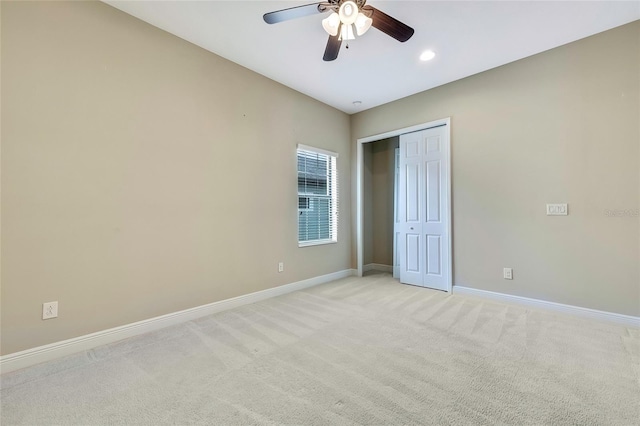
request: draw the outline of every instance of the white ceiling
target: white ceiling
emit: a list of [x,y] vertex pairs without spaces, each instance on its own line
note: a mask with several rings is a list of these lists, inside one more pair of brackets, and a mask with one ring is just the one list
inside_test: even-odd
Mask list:
[[[328,36],[321,27],[321,20],[326,16],[320,14],[272,25],[266,24],[262,18],[263,13],[314,2],[309,0],[297,1],[130,1],[104,0],[109,4],[142,20],[347,113],[358,112],[541,52],[612,28],[640,19],[640,1],[397,1],[369,0],[369,4],[413,27],[416,33],[408,42],[401,43],[373,28],[363,36],[349,43],[350,48],[345,50],[344,43],[337,60],[325,63],[322,59]],[[427,48],[438,54],[431,62],[422,62],[417,58]],[[354,106],[353,101],[361,101],[362,105]]]

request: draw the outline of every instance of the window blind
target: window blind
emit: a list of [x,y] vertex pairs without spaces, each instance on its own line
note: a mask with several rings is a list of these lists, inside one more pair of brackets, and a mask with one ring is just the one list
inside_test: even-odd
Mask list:
[[298,241],[300,246],[330,243],[337,241],[338,204],[337,189],[337,154],[327,151],[299,145],[297,151],[298,193]]

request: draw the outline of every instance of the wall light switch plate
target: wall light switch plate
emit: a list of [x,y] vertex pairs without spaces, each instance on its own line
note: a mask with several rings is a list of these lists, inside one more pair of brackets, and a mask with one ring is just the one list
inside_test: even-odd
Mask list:
[[547,204],[546,207],[546,214],[548,215],[552,215],[567,216],[568,214],[568,204]]
[[513,278],[513,272],[512,268],[504,268],[503,271],[503,278],[508,280],[512,280]]

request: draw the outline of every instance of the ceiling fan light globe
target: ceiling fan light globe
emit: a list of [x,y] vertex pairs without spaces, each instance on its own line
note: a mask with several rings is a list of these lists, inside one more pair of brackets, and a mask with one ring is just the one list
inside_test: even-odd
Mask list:
[[365,34],[369,29],[372,25],[373,20],[362,13],[359,13],[355,22],[356,32],[358,36],[361,36]]
[[322,25],[324,29],[328,34],[335,37],[338,33],[340,25],[340,18],[338,14],[333,11],[328,17],[322,20]]
[[355,23],[359,13],[358,5],[353,1],[350,0],[343,2],[340,6],[338,13],[340,19],[343,24],[348,25]]
[[341,31],[340,40],[346,41],[355,39],[355,35],[353,29],[353,25],[349,24],[347,25],[343,24],[341,28]]

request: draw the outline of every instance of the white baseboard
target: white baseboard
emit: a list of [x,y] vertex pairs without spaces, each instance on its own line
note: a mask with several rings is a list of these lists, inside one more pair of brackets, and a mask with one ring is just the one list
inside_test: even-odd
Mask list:
[[208,304],[117,327],[102,331],[10,354],[0,357],[0,372],[5,373],[62,357],[128,338],[216,313],[289,293],[350,276],[356,275],[356,271],[352,269],[345,270],[313,278]]
[[373,270],[390,273],[394,272],[393,271],[393,267],[389,265],[380,264],[374,263],[369,263],[371,264],[363,265],[363,273],[366,272]]
[[483,290],[454,285],[453,290],[453,294],[463,294],[487,298],[500,301],[511,302],[543,309],[561,312],[569,314],[593,319],[602,320],[633,327],[640,327],[640,317],[608,312],[587,308],[535,299]]

